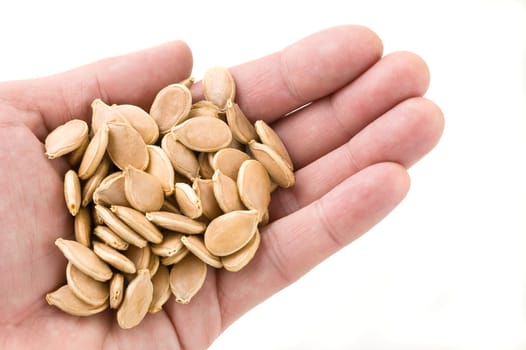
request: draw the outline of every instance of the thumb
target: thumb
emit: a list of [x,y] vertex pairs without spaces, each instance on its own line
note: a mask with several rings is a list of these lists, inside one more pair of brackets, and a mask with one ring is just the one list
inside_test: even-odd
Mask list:
[[159,46],[121,56],[109,58],[69,71],[55,75],[34,80],[14,81],[0,84],[0,96],[3,104],[8,104],[19,112],[17,121],[26,124],[41,140],[51,130],[70,119],[75,118],[87,119],[90,115],[90,104],[96,98],[100,98],[109,104],[132,104],[148,109],[157,92],[166,85],[183,80],[191,74],[192,66],[192,54],[187,44],[181,41],[173,41]]

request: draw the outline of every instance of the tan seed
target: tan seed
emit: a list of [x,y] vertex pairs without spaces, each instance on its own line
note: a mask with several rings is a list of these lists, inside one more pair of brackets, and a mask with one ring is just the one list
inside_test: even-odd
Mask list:
[[109,303],[111,309],[115,309],[119,308],[123,298],[124,294],[124,276],[119,273],[114,273],[114,274],[110,282],[109,293]]
[[193,235],[191,236],[182,236],[181,241],[188,250],[197,257],[204,262],[209,265],[216,268],[220,268],[223,266],[220,258],[212,254],[205,246],[203,238],[198,236]]
[[126,104],[121,105],[114,105],[110,107],[114,109],[123,116],[126,120],[141,136],[143,140],[146,144],[154,144],[157,140],[159,136],[159,130],[157,125],[154,119],[146,112],[141,108],[137,106]]
[[199,196],[202,208],[202,212],[205,217],[211,220],[218,216],[222,214],[222,211],[218,204],[214,194],[213,185],[213,181],[210,179],[204,179],[196,178],[193,184],[193,188],[197,195]]
[[96,204],[108,206],[114,205],[131,206],[125,196],[125,178],[123,172],[116,172],[111,174],[104,178],[97,188],[93,194],[93,202]]
[[172,132],[176,140],[180,142],[190,149],[195,151],[206,152],[214,152],[229,145],[232,139],[232,134],[228,125],[218,118],[208,117],[194,117],[172,128]]
[[97,225],[93,230],[93,234],[97,237],[103,242],[109,246],[118,250],[125,250],[129,248],[129,244],[112,231],[108,226]]
[[107,208],[100,205],[96,205],[95,209],[106,225],[116,234],[123,240],[128,243],[136,246],[141,248],[147,245],[147,241],[134,231],[117,217],[111,210]]
[[190,252],[189,251],[184,245],[177,253],[171,256],[161,258],[161,264],[165,266],[168,266],[173,265],[178,263],[184,258],[188,255],[192,255],[188,253]]
[[81,207],[81,190],[80,181],[77,174],[74,170],[68,170],[65,175],[64,180],[64,193],[66,205],[71,215],[75,216],[78,212]]
[[73,119],[59,126],[50,133],[48,135],[45,140],[45,154],[49,159],[53,159],[76,150],[85,143],[88,138],[88,127],[85,121],[77,119]]
[[121,253],[115,249],[103,243],[94,241],[93,244],[93,250],[96,255],[104,261],[110,265],[125,273],[136,273],[136,268],[133,262]]
[[142,321],[149,309],[153,295],[153,286],[147,269],[138,270],[137,276],[131,281],[126,289],[123,301],[117,312],[117,320],[120,327],[124,329],[128,329],[137,326]]
[[223,174],[220,170],[216,170],[212,178],[214,195],[219,206],[225,213],[238,210],[243,210],[245,208],[239,197],[236,182],[229,177]]
[[68,159],[68,163],[73,167],[78,167],[80,163],[89,144],[89,136],[85,137],[81,145],[77,148],[71,152],[69,154]]
[[86,247],[90,247],[91,243],[91,232],[92,224],[91,213],[89,209],[81,207],[74,219],[74,228],[75,240]]
[[148,166],[145,171],[158,179],[166,196],[170,196],[174,190],[175,176],[174,169],[169,158],[161,147],[153,145],[148,145],[147,147],[149,155],[149,162]]
[[120,219],[133,230],[144,238],[150,242],[155,243],[160,243],[163,239],[162,233],[158,230],[156,226],[152,224],[149,220],[147,220],[144,214],[134,209],[128,207],[120,206],[111,206],[110,210]]
[[149,308],[149,313],[156,313],[160,311],[165,303],[168,301],[171,295],[170,282],[170,273],[167,267],[163,265],[160,265],[156,275],[152,277],[153,293],[152,301]]
[[257,120],[254,125],[256,132],[260,139],[262,143],[268,146],[273,149],[276,153],[280,155],[282,159],[286,162],[290,170],[293,170],[293,164],[290,156],[283,142],[277,134],[266,122],[262,120]]
[[203,223],[196,220],[191,219],[183,215],[169,212],[164,212],[159,211],[155,212],[150,212],[145,214],[148,220],[161,227],[174,231],[187,234],[198,234],[204,232],[206,225]]
[[164,193],[161,184],[157,178],[143,171],[130,166],[129,166],[124,170],[125,188],[125,196],[132,207],[142,212],[157,211],[162,207],[164,200]]
[[208,226],[204,235],[204,241],[207,249],[213,254],[217,256],[227,256],[239,250],[247,244],[256,232],[258,223],[258,212],[255,210],[235,211],[224,214],[212,220]]
[[133,167],[140,170],[146,169],[149,161],[149,155],[144,141],[141,136],[133,127],[126,123],[108,123],[109,133],[109,140],[107,150],[109,156],[113,162],[119,169],[123,170],[127,167]]
[[82,189],[82,201],[81,206],[85,207],[92,201],[94,193],[100,184],[103,180],[108,174],[111,165],[110,158],[104,157],[94,173],[85,183]]
[[164,134],[170,131],[172,127],[183,121],[188,117],[192,104],[192,96],[190,90],[185,85],[179,84],[172,84],[159,91],[153,102],[150,110],[150,114],[157,124],[161,133]]
[[287,163],[281,156],[268,146],[254,141],[249,142],[249,148],[254,158],[258,160],[265,168],[269,174],[271,179],[281,187],[286,188],[291,187],[295,182],[294,174],[287,164]]
[[208,153],[204,152],[200,152],[198,156],[199,169],[199,173],[202,179],[209,179],[213,176],[214,170],[211,166],[209,160]]
[[108,283],[95,280],[81,271],[69,262],[66,269],[66,277],[68,286],[75,295],[84,302],[90,305],[99,306],[107,302],[109,295]]
[[254,209],[258,211],[259,215],[259,221],[261,221],[268,209],[271,198],[271,190],[270,179],[266,170],[261,163],[256,160],[250,159],[243,162],[239,170],[239,175],[237,179],[237,186],[240,198],[244,205],[249,209]]
[[124,253],[129,260],[133,263],[137,270],[148,269],[149,267],[152,254],[149,246],[147,246],[140,248],[134,246],[130,246]]
[[234,180],[236,180],[238,175],[239,169],[242,163],[250,158],[246,153],[234,148],[224,148],[215,153],[210,164],[214,170],[220,170],[224,174],[228,176]]
[[170,275],[170,287],[172,292],[175,296],[177,303],[188,304],[202,287],[206,278],[207,272],[207,265],[192,254],[188,254],[180,261],[171,268]]
[[152,244],[151,249],[154,254],[162,257],[166,257],[175,255],[184,246],[181,241],[182,234],[178,233],[170,232],[164,232],[164,238],[162,242],[158,244]]
[[226,114],[227,122],[232,132],[233,137],[238,141],[243,144],[248,144],[248,142],[252,140],[257,139],[257,136],[255,128],[242,111],[237,103],[235,103],[231,100],[228,100],[226,107]]
[[61,310],[71,315],[78,316],[90,316],[99,313],[103,311],[108,307],[108,303],[103,303],[102,305],[94,306],[86,303],[81,300],[73,293],[68,285],[64,285],[57,290],[46,295],[46,300],[49,305],[55,306]]
[[204,95],[207,100],[212,102],[220,108],[224,109],[228,100],[235,100],[236,90],[235,81],[227,68],[221,67],[213,67],[205,71],[202,82]]
[[59,248],[66,258],[71,263],[80,270],[87,275],[98,281],[102,281],[103,282],[109,280],[112,276],[112,272],[108,265],[99,258],[92,250],[81,244],[75,241],[59,238],[55,241],[55,245]]
[[199,163],[194,152],[189,149],[181,143],[177,141],[173,133],[169,132],[162,139],[161,146],[170,160],[176,172],[192,180],[199,175]]
[[79,178],[85,180],[92,176],[101,162],[105,154],[108,145],[109,137],[109,129],[106,123],[99,128],[90,141],[85,151],[81,162],[79,168],[78,172]]
[[155,255],[156,254],[151,254],[150,259],[149,266],[148,264],[148,269],[150,273],[150,276],[155,276],[158,271],[160,264],[160,260],[159,256]]
[[204,116],[218,118],[220,113],[220,109],[216,105],[209,101],[205,100],[201,100],[193,104],[189,113],[188,119],[189,118]]
[[201,202],[199,197],[192,187],[185,183],[175,183],[175,197],[179,207],[182,213],[191,219],[195,219],[201,216],[203,212]]
[[127,122],[123,115],[100,99],[96,99],[91,103],[92,113],[91,128],[93,133],[97,133],[100,128],[105,124],[111,122],[127,123]]
[[261,238],[259,231],[256,232],[252,239],[242,248],[238,251],[230,255],[222,257],[221,260],[224,267],[227,271],[235,272],[239,271],[247,265],[253,258],[258,250]]

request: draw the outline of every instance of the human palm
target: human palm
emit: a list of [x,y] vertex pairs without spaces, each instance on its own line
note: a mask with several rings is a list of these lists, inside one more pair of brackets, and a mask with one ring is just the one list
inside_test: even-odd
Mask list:
[[[260,249],[252,262],[238,273],[210,269],[205,285],[188,306],[176,304],[173,297],[158,314],[148,315],[140,325],[130,330],[121,330],[110,311],[89,317],[73,317],[47,305],[43,296],[64,283],[65,260],[53,243],[57,237],[72,237],[72,219],[66,211],[63,196],[63,175],[69,165],[62,159],[50,161],[45,158],[42,142],[48,132],[71,118],[89,118],[91,100],[101,98],[108,103],[131,103],[147,109],[158,90],[191,74],[192,58],[186,44],[175,42],[129,55],[106,60],[55,76],[29,81],[0,83],[0,159],[3,169],[0,179],[0,299],[4,302],[0,319],[0,343],[2,348],[181,348],[196,349],[205,348],[230,324],[255,305],[296,280],[321,261],[365,232],[390,212],[406,194],[409,186],[408,168],[433,148],[439,139],[443,128],[442,113],[432,102],[423,98],[429,79],[426,64],[414,54],[401,52],[382,57],[382,44],[375,34],[363,27],[343,26],[319,32],[277,53],[231,69],[238,88],[238,103],[250,119],[265,119],[280,135],[289,149],[296,168],[296,186],[275,192],[271,206],[271,223],[263,229]],[[198,83],[192,91],[197,98],[202,95]],[[283,117],[287,113],[309,103],[307,107]]]

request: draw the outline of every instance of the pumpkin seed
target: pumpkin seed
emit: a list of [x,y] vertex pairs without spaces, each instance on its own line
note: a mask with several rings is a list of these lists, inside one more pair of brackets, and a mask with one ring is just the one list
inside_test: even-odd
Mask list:
[[238,175],[239,169],[242,163],[250,158],[246,153],[234,148],[225,148],[220,150],[215,153],[210,164],[214,170],[220,170],[224,175],[228,176],[234,180],[236,180]]
[[55,306],[64,312],[76,316],[88,316],[93,315],[99,313],[103,311],[108,307],[108,303],[104,303],[100,305],[96,306],[88,304],[81,300],[73,293],[68,285],[64,285],[57,290],[53,292],[46,294],[46,300],[49,305]]
[[224,109],[228,100],[234,100],[236,93],[236,87],[234,79],[228,69],[223,67],[213,67],[206,70],[202,81],[203,91],[206,100],[210,101],[216,105],[221,109]]
[[66,277],[68,286],[75,295],[84,302],[93,306],[99,306],[108,302],[109,292],[108,283],[95,280],[81,271],[69,262],[66,268]]
[[111,230],[108,226],[99,225],[94,228],[93,233],[98,238],[103,242],[109,246],[118,250],[125,250],[129,248],[129,244]]
[[243,210],[245,208],[239,197],[236,182],[229,177],[223,174],[220,170],[216,170],[212,178],[214,195],[219,206],[225,213],[238,210]]
[[131,281],[126,289],[122,303],[117,312],[117,320],[120,327],[124,329],[132,328],[136,326],[140,323],[147,313],[153,297],[153,286],[147,269],[141,269],[138,272],[136,277]]
[[109,131],[109,139],[107,147],[107,151],[109,156],[113,162],[119,169],[123,170],[128,167],[133,167],[140,170],[144,170],[147,166],[149,161],[149,155],[144,141],[141,136],[133,127],[126,123],[119,123],[112,122],[107,123]]
[[180,142],[176,140],[175,136],[171,131],[162,138],[161,146],[170,160],[176,172],[192,180],[199,175],[199,163],[195,154]]
[[161,184],[157,178],[141,170],[137,169],[132,166],[128,166],[124,171],[125,193],[126,198],[132,207],[142,212],[157,211],[162,207],[164,200],[164,193]]
[[114,273],[114,274],[110,282],[109,293],[109,303],[111,309],[118,309],[122,301],[124,294],[124,276],[120,273]]
[[229,145],[232,139],[232,134],[228,125],[219,119],[212,117],[194,117],[172,128],[171,132],[172,132],[176,140],[180,142],[190,149],[195,151],[206,152],[214,152]]
[[170,131],[172,127],[183,121],[188,117],[192,104],[192,96],[190,91],[184,84],[172,84],[159,91],[154,100],[150,109],[150,114],[157,124],[161,133],[164,134]]
[[90,247],[91,243],[91,228],[92,224],[91,221],[91,213],[89,209],[81,207],[74,219],[74,228],[75,240],[86,247]]
[[95,209],[106,225],[116,234],[123,240],[128,243],[136,246],[141,248],[147,245],[147,241],[130,228],[123,222],[109,209],[100,205],[96,205]]
[[170,282],[170,273],[167,267],[163,265],[160,265],[156,275],[152,277],[153,292],[152,301],[149,308],[149,313],[156,313],[160,311],[162,307],[169,299],[171,295]]
[[243,248],[250,240],[256,232],[259,218],[258,211],[254,210],[241,210],[227,213],[220,216],[211,221],[206,230],[204,236],[205,247],[213,254],[217,256],[227,256]]
[[104,261],[110,265],[125,273],[136,273],[136,268],[133,262],[121,253],[115,249],[103,243],[95,241],[93,244],[93,250],[96,255]]
[[99,258],[92,250],[81,244],[75,241],[58,238],[55,242],[55,244],[62,252],[68,261],[84,273],[89,276],[98,281],[102,281],[103,282],[109,280],[112,276],[112,272],[108,265]]
[[109,137],[109,128],[107,124],[103,124],[94,135],[90,141],[85,151],[83,156],[78,170],[78,174],[79,178],[85,180],[92,176],[101,162],[105,154],[108,145]]
[[155,243],[160,243],[163,239],[162,233],[158,230],[156,226],[152,224],[149,220],[147,220],[144,214],[134,209],[122,206],[111,206],[110,209],[113,213],[134,231],[150,242]]
[[182,236],[181,241],[188,250],[197,257],[204,262],[209,265],[216,268],[220,268],[223,266],[220,258],[209,252],[205,245],[202,237],[192,235],[190,236]]
[[153,145],[148,145],[147,147],[149,155],[149,162],[148,166],[145,171],[158,179],[161,185],[164,192],[165,196],[169,196],[173,193],[174,189],[175,177],[174,169],[169,158],[161,147]]
[[175,183],[175,197],[181,211],[184,215],[192,219],[195,219],[201,216],[203,212],[201,202],[199,197],[192,187],[185,183]]
[[226,116],[227,122],[232,132],[233,137],[238,141],[243,144],[248,144],[248,142],[252,140],[257,139],[256,131],[254,127],[242,111],[237,103],[235,103],[231,100],[228,100],[226,106]]
[[184,258],[172,267],[170,273],[170,288],[175,297],[176,302],[186,304],[196,295],[203,285],[207,274],[207,265],[192,254],[187,254]]
[[258,160],[265,168],[269,174],[271,179],[281,187],[287,188],[293,185],[295,181],[294,174],[285,160],[269,146],[253,141],[249,141],[249,148],[254,158]]
[[59,126],[49,133],[45,140],[45,154],[49,159],[53,159],[76,150],[84,144],[88,138],[88,126],[85,121],[77,119],[73,119]]
[[261,238],[260,234],[257,229],[255,234],[249,242],[242,248],[236,252],[230,255],[222,257],[221,260],[224,268],[228,271],[235,272],[239,271],[243,268],[252,260],[256,253],[260,243]]
[[158,212],[150,212],[146,213],[146,218],[151,221],[158,226],[174,231],[187,234],[198,234],[204,232],[206,228],[205,224],[196,220],[187,217],[183,215],[169,212],[156,211]]

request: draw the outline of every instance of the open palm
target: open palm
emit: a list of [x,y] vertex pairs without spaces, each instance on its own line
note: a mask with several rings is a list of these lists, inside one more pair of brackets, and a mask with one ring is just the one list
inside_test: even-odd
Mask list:
[[[263,230],[261,246],[254,260],[240,273],[210,270],[205,285],[189,305],[176,304],[173,297],[158,314],[148,315],[140,325],[130,330],[122,330],[116,325],[114,313],[106,312],[86,318],[69,316],[46,304],[44,295],[65,283],[65,259],[53,243],[57,237],[72,237],[72,219],[65,209],[63,194],[63,175],[68,165],[62,160],[49,161],[45,158],[42,143],[48,132],[71,118],[89,119],[91,100],[100,98],[109,103],[129,103],[148,108],[158,90],[191,74],[192,55],[185,43],[175,42],[126,56],[108,59],[60,75],[29,81],[0,83],[0,159],[2,166],[0,182],[0,298],[3,302],[0,318],[0,348],[168,348],[204,349],[230,324],[255,305],[296,280],[321,261],[365,232],[384,217],[402,200],[409,187],[408,168],[433,148],[439,139],[443,128],[442,114],[434,104],[423,97],[430,78],[425,63],[413,53],[399,52],[382,57],[382,43],[375,34],[363,27],[343,26],[319,32],[277,53],[231,69],[237,84],[239,105],[250,119],[265,119],[280,135],[289,149],[296,168],[296,184],[292,189],[275,191],[271,207],[271,223]],[[198,83],[193,92],[197,98],[201,93]],[[288,113],[308,103],[312,104],[292,114]]]

